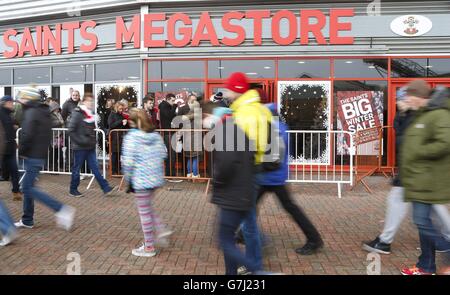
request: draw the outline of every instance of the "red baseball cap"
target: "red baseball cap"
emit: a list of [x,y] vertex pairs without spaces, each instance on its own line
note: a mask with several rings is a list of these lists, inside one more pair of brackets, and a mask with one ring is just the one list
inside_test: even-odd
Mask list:
[[231,74],[226,83],[226,88],[237,93],[241,93],[242,94],[249,90],[250,86],[248,82],[247,78],[245,74],[240,72],[236,72],[232,74]]

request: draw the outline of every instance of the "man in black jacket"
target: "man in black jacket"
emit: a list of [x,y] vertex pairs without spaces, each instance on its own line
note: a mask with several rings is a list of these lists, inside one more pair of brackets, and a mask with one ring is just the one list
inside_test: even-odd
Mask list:
[[57,225],[67,230],[72,227],[75,213],[75,209],[65,205],[40,190],[34,186],[35,181],[46,161],[48,150],[52,137],[50,112],[48,106],[42,102],[40,92],[35,87],[27,87],[18,94],[19,102],[23,105],[24,113],[24,118],[22,124],[22,129],[20,137],[19,154],[24,159],[25,169],[25,174],[22,185],[24,194],[23,213],[22,219],[14,226],[31,229],[34,225],[34,199],[38,200],[55,212]]
[[71,94],[71,97],[63,104],[62,113],[63,118],[66,124],[67,125],[73,110],[77,107],[80,100],[80,92],[77,90],[73,90]]
[[101,174],[99,170],[96,155],[96,142],[95,109],[94,97],[90,94],[85,94],[82,102],[78,107],[73,110],[71,120],[69,121],[68,130],[69,135],[72,142],[72,147],[74,151],[74,164],[72,168],[72,174],[70,188],[70,196],[75,197],[82,197],[83,195],[77,190],[80,182],[80,170],[83,163],[87,160],[88,165],[100,186],[106,196],[112,194],[113,190],[105,179]]
[[20,191],[19,182],[19,174],[17,165],[16,150],[16,132],[14,127],[14,123],[12,118],[12,114],[14,109],[13,98],[8,95],[0,98],[0,120],[3,126],[5,134],[5,149],[3,159],[3,168],[9,173],[12,185],[13,201],[22,201],[22,195]]
[[[176,98],[174,94],[170,93],[166,95],[166,99],[162,101],[159,105],[160,119],[161,129],[172,129],[172,122],[176,115],[176,109],[177,107],[175,103]],[[171,139],[174,134],[175,136],[175,131],[163,131],[163,138],[168,152],[168,156],[165,160],[165,176],[176,176],[176,154],[175,150],[171,147]]]

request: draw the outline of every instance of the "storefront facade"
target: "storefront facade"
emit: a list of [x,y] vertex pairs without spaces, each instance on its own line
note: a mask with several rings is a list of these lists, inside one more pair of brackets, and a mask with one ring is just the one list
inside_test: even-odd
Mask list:
[[[170,91],[182,99],[192,92],[205,100],[223,88],[223,83],[230,73],[237,71],[245,72],[255,87],[263,88],[267,94],[266,101],[278,103],[281,117],[294,129],[307,130],[363,129],[375,126],[392,126],[396,108],[395,94],[398,88],[413,79],[427,79],[433,86],[442,85],[450,88],[450,28],[447,23],[450,12],[450,1],[425,1],[419,2],[381,1],[381,8],[376,2],[362,1],[297,1],[247,1],[244,7],[237,1],[225,1],[226,5],[218,5],[217,1],[175,1],[165,5],[155,1],[80,1],[79,7],[58,8],[50,1],[29,1],[30,5],[25,12],[33,17],[20,19],[16,11],[0,6],[0,52],[0,93],[13,94],[23,86],[34,83],[50,95],[62,102],[68,98],[70,88],[95,93],[99,109],[107,98],[128,99],[131,104],[140,105],[143,95],[151,92],[158,100]],[[383,142],[383,166],[390,167],[395,165],[395,136],[392,129],[387,129]],[[32,2],[48,2],[43,6],[33,7]]]

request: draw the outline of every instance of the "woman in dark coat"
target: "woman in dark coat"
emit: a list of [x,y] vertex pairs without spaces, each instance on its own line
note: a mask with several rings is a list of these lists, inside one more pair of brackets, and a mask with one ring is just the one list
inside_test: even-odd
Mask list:
[[123,115],[123,111],[128,107],[122,102],[118,102],[115,104],[114,111],[109,115],[108,122],[109,130],[111,139],[111,143],[110,150],[112,162],[112,174],[116,175],[120,174],[120,152],[122,144],[122,140],[124,135],[124,131],[112,131],[119,129],[129,129],[128,121]]

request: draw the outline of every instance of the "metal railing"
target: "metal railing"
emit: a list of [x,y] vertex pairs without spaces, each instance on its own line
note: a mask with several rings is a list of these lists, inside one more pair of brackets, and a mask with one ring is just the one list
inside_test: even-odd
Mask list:
[[[71,175],[74,159],[71,140],[67,128],[52,128],[52,140],[48,149],[46,162],[40,173],[46,174],[67,175]],[[100,129],[95,129],[98,144],[96,146],[96,152],[98,156],[98,160],[100,163],[100,169],[103,173],[103,177],[106,177],[106,140],[104,131]],[[90,171],[86,162],[81,168],[80,175],[90,177],[92,177],[87,187],[88,190],[93,182],[94,176]],[[17,157],[19,172],[25,172],[24,165],[24,159],[20,158],[17,150]],[[21,128],[16,131],[17,144],[20,145]],[[21,178],[20,182],[22,182],[24,175]]]
[[330,183],[337,184],[338,188],[338,197],[342,198],[342,184],[346,184],[353,185],[353,162],[354,146],[352,133],[347,131],[331,130],[318,131],[306,130],[291,130],[286,132],[288,133],[289,171],[288,178],[288,182],[293,183]]

